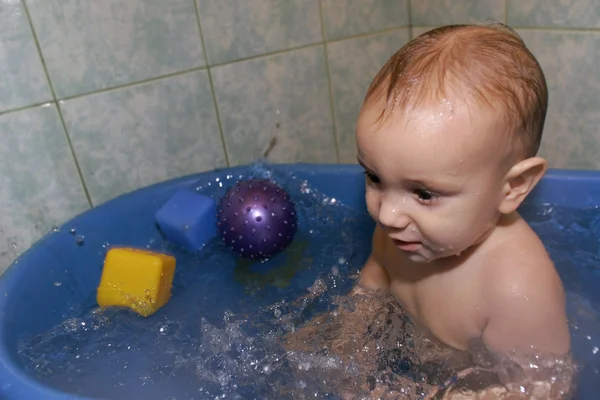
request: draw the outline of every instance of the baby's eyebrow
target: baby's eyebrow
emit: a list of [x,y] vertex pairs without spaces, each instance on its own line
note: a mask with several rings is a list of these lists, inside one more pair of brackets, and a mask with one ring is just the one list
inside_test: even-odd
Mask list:
[[410,183],[415,186],[420,187],[432,189],[438,188],[442,186],[444,186],[438,182],[431,181],[417,180],[409,180]]
[[453,192],[459,190],[460,186],[457,186],[456,183],[453,183],[447,180],[445,181],[421,180],[408,180],[413,185],[423,188],[429,189],[434,191],[443,192]]
[[366,167],[364,163],[362,162],[360,158],[357,158],[357,160],[358,164],[366,170],[370,170],[370,169]]
[[[404,184],[429,189],[433,191],[443,192],[454,191],[458,189],[455,184],[453,184],[447,180],[443,181],[428,180],[422,179],[413,179],[407,178],[403,180]],[[371,169],[367,167],[360,157],[357,157],[357,163],[368,172],[376,175]]]

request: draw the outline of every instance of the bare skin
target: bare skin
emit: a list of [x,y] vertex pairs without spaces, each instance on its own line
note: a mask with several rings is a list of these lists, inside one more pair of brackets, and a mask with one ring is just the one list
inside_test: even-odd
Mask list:
[[[365,169],[367,184],[366,202],[370,214],[377,223],[373,238],[372,253],[360,273],[359,290],[387,291],[402,304],[414,321],[430,331],[442,342],[456,349],[465,350],[473,340],[481,340],[490,351],[498,355],[512,354],[516,357],[540,353],[565,356],[569,353],[570,339],[565,308],[565,295],[561,281],[541,241],[516,210],[546,171],[546,161],[538,157],[524,158],[515,153],[507,139],[508,132],[492,110],[457,100],[446,100],[440,103],[410,111],[400,110],[383,122],[377,118],[383,106],[382,100],[367,102],[361,111],[357,126],[358,161]],[[481,398],[504,398],[492,394]]]
[[402,303],[414,321],[429,329],[433,334],[445,343],[457,349],[465,350],[474,339],[482,338],[488,347],[496,351],[506,351],[515,350],[528,351],[532,348],[564,355],[568,350],[568,333],[564,311],[564,295],[560,280],[541,243],[522,218],[515,213],[509,217],[507,222],[496,228],[485,242],[459,256],[446,257],[429,263],[425,266],[409,259],[400,252],[381,226],[377,226],[374,236],[373,253],[361,272],[361,286],[371,290],[386,290]]
[[[568,395],[573,370],[570,365],[570,337],[565,309],[565,294],[560,278],[542,242],[516,211],[547,170],[546,161],[539,157],[524,157],[513,144],[511,134],[495,110],[455,98],[409,110],[397,110],[385,119],[378,119],[385,103],[382,98],[368,101],[363,106],[357,124],[356,137],[359,163],[364,167],[366,178],[366,202],[369,213],[377,224],[372,240],[372,253],[360,272],[359,283],[353,292],[353,296],[390,295],[399,303],[415,325],[455,351],[464,353],[474,343],[480,343],[494,356],[501,367],[494,371],[500,383],[469,390],[452,390],[453,382],[443,389],[443,399],[566,399]],[[311,352],[317,342],[327,335],[331,342],[324,345],[331,354],[354,359],[367,369],[374,368],[375,355],[363,350],[374,348],[364,341],[364,332],[371,332],[385,309],[367,302],[349,313],[340,310],[332,324],[327,316],[319,317],[287,338],[287,348]],[[370,398],[407,398],[393,391],[405,384],[398,381],[392,389],[385,383],[365,389],[363,376],[346,379],[350,391],[359,387],[371,392]],[[466,380],[487,371],[461,367],[450,371],[458,379]],[[434,387],[426,399],[440,399],[441,390]],[[455,357],[441,355],[442,361]],[[551,384],[555,376],[562,378]]]

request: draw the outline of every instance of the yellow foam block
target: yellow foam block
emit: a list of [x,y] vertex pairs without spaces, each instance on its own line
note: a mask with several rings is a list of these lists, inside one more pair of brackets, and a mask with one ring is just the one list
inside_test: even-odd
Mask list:
[[105,258],[101,279],[97,291],[97,301],[100,307],[119,306],[128,307],[143,316],[150,316],[170,300],[172,282],[174,275],[176,262],[174,257],[164,254],[139,249],[125,248],[114,248],[109,250]]

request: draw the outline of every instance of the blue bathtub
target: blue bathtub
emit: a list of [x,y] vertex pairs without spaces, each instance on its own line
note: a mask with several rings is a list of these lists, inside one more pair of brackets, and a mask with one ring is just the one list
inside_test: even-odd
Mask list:
[[[101,248],[105,242],[144,246],[157,229],[154,220],[154,214],[176,190],[203,182],[215,182],[216,178],[246,173],[247,166],[212,171],[159,183],[119,197],[77,217],[43,238],[24,254],[0,277],[0,399],[73,399],[82,398],[62,393],[44,385],[26,374],[18,360],[17,345],[20,338],[46,331],[68,318],[82,313],[94,298],[100,275],[104,253]],[[328,165],[295,164],[274,166],[279,171],[292,173],[298,178],[307,180],[311,186],[357,210],[364,210],[364,178],[361,168],[355,165]],[[543,203],[589,208],[600,205],[600,172],[551,170],[543,179],[528,200],[528,204]],[[596,365],[586,367],[589,373],[584,374],[577,393],[577,399],[597,399],[600,394],[600,385],[590,371],[600,367],[600,358]],[[600,305],[600,279],[586,279],[584,290],[593,304]],[[85,245],[79,246],[74,243],[73,235],[68,231],[72,227],[85,234]],[[62,282],[58,288],[53,282]],[[573,343],[575,351],[580,344]]]

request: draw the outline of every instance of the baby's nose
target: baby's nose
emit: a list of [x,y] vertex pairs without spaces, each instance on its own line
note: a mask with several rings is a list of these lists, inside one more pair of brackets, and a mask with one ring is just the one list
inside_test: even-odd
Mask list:
[[395,199],[388,199],[390,198],[382,200],[379,212],[378,221],[384,227],[392,229],[404,229],[409,225],[410,219],[404,208],[406,207],[402,207],[402,202]]

